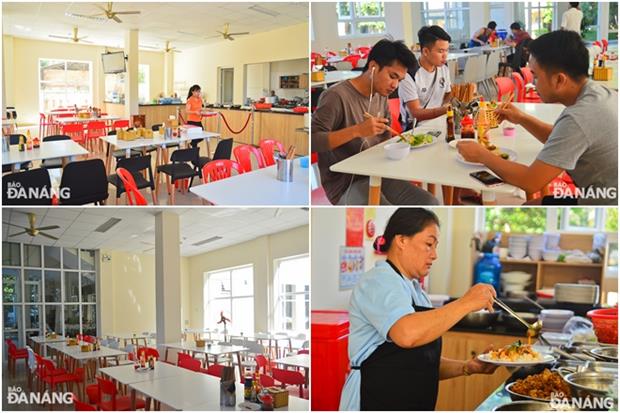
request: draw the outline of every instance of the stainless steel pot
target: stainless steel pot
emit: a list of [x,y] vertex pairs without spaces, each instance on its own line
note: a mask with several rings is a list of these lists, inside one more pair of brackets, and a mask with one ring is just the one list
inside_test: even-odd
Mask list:
[[476,327],[474,328],[487,327],[493,325],[496,321],[500,313],[496,311],[492,313],[485,310],[480,311],[472,312],[468,314],[459,321],[457,325],[461,327]]
[[492,410],[497,411],[552,411],[554,410],[549,403],[540,402],[536,401],[516,401],[496,407]]
[[516,401],[534,401],[546,403],[549,403],[549,400],[542,399],[536,398],[521,394],[516,392],[512,389],[516,382],[511,382],[513,383],[510,383],[505,386],[505,390],[510,394],[511,400]]
[[608,396],[618,385],[618,375],[613,373],[607,373],[592,371],[584,371],[580,372],[572,373],[564,376],[564,380],[570,385],[572,391],[573,397],[582,398],[592,397],[597,398]]

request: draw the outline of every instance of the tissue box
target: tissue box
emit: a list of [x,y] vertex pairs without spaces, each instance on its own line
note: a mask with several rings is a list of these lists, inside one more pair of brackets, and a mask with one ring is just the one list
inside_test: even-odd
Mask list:
[[608,81],[612,79],[613,77],[613,69],[610,67],[594,67],[593,70],[593,79],[599,81]]
[[267,392],[273,397],[273,404],[274,408],[278,408],[288,406],[288,401],[289,395],[288,391],[275,386],[266,388]]
[[81,345],[80,348],[81,352],[90,352],[91,350],[91,345],[89,344],[85,344],[87,345]]
[[196,347],[200,348],[204,348],[205,346],[205,340],[195,340]]
[[316,82],[324,81],[325,79],[325,74],[323,71],[319,71],[317,72],[312,72],[311,75],[311,81]]
[[203,130],[199,127],[189,125],[191,126],[184,126],[180,127],[181,135],[189,137],[195,137],[200,136],[203,132]]

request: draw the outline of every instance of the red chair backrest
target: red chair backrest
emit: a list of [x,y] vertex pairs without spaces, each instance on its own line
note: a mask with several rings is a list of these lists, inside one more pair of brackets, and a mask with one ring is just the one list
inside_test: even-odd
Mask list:
[[369,47],[362,46],[357,48],[357,52],[361,55],[362,58],[366,58],[370,52],[371,48]]
[[123,183],[125,190],[127,194],[127,198],[130,205],[147,205],[148,203],[144,197],[139,191],[136,184],[132,174],[128,170],[124,168],[117,168],[116,172],[119,177]]
[[178,367],[184,368],[192,371],[199,372],[201,369],[201,364],[200,360],[195,359],[191,357],[187,358],[183,358],[178,360]]
[[99,385],[99,398],[100,402],[107,401],[107,398],[104,398],[104,396],[109,396],[112,403],[112,410],[116,410],[116,396],[117,392],[116,385],[112,381],[105,379],[101,377],[96,377],[97,381]]
[[259,142],[259,146],[265,161],[265,166],[270,166],[275,164],[274,155],[274,147],[276,147],[280,153],[285,153],[284,145],[280,142],[274,139],[264,139]]
[[525,92],[525,83],[522,77],[519,73],[515,72],[512,72],[512,77],[515,82],[517,93],[517,102],[524,102]]
[[529,67],[525,66],[527,67],[524,67],[520,68],[521,73],[525,82],[525,84],[533,84],[534,82],[534,77]]
[[77,396],[73,393],[72,392],[73,404],[74,402],[75,411],[96,411],[97,409],[93,406],[84,402],[80,401]]
[[343,58],[343,61],[347,61],[351,63],[353,68],[356,68],[359,60],[360,60],[361,56],[359,55],[350,55]]
[[276,368],[272,368],[272,375],[274,379],[283,384],[291,384],[296,385],[305,384],[305,378],[300,372],[292,370],[287,370]]
[[259,355],[261,354],[255,356],[255,360],[257,365],[257,369],[259,370],[262,368],[266,368],[268,364],[267,358],[263,355]]
[[192,359],[192,356],[186,353],[182,353],[181,352],[177,353],[177,366],[181,365],[179,363],[183,360]]
[[153,348],[147,347],[142,347],[137,350],[138,359],[140,359],[144,354],[144,358],[147,359],[151,356],[155,358],[157,361],[159,358],[159,354],[157,350]]
[[263,374],[261,374],[260,377],[260,385],[263,387],[272,387],[276,384],[275,383],[274,379],[270,376]]
[[113,127],[114,129],[121,128],[128,128],[129,126],[129,120],[117,120],[113,122]]
[[308,349],[301,349],[296,353],[299,354],[307,354],[309,355],[310,353]]
[[233,149],[234,156],[244,172],[248,172],[252,171],[252,167],[251,156],[253,153],[257,161],[258,168],[265,168],[265,162],[261,152],[258,149],[251,145],[239,145]]
[[71,139],[75,141],[80,142],[84,140],[84,128],[83,124],[79,123],[69,124],[63,125],[62,130],[63,134],[71,137]]
[[83,336],[83,341],[87,342],[88,343],[94,344],[96,342],[96,338],[92,336],[86,335]]
[[400,111],[400,98],[393,98],[388,100],[388,104],[390,112],[391,119],[391,123],[390,125],[393,129],[399,133],[401,133],[402,129],[401,125],[399,121]]
[[218,364],[214,364],[210,366],[205,370],[206,374],[208,374],[217,377],[221,377],[224,366]]
[[514,94],[514,84],[511,78],[505,77],[497,77],[495,80],[498,87],[498,93],[497,100],[498,102],[502,101],[503,96],[508,96],[512,91]]
[[107,126],[105,122],[101,121],[92,121],[87,124],[87,134],[88,138],[95,138],[101,136],[105,136],[106,134]]
[[69,113],[58,113],[53,116],[60,118],[75,117],[75,113],[71,112]]
[[204,165],[202,171],[202,177],[203,183],[206,183],[228,178],[232,175],[232,171],[235,170],[239,174],[243,173],[243,168],[237,162],[230,160],[226,159],[217,160],[211,161]]

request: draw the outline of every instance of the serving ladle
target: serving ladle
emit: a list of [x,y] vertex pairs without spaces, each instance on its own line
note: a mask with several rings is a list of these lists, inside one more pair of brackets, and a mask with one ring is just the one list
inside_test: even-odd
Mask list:
[[524,325],[528,328],[527,335],[530,337],[537,337],[542,329],[542,321],[538,320],[533,324],[530,324],[517,314],[508,306],[500,300],[494,296],[493,300],[496,304],[506,311]]

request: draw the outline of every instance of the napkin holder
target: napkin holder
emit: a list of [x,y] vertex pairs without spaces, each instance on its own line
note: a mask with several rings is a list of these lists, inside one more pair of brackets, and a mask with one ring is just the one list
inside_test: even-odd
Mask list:
[[273,387],[267,387],[266,390],[273,398],[273,405],[275,409],[282,407],[288,406],[289,395],[288,391],[275,386]]

